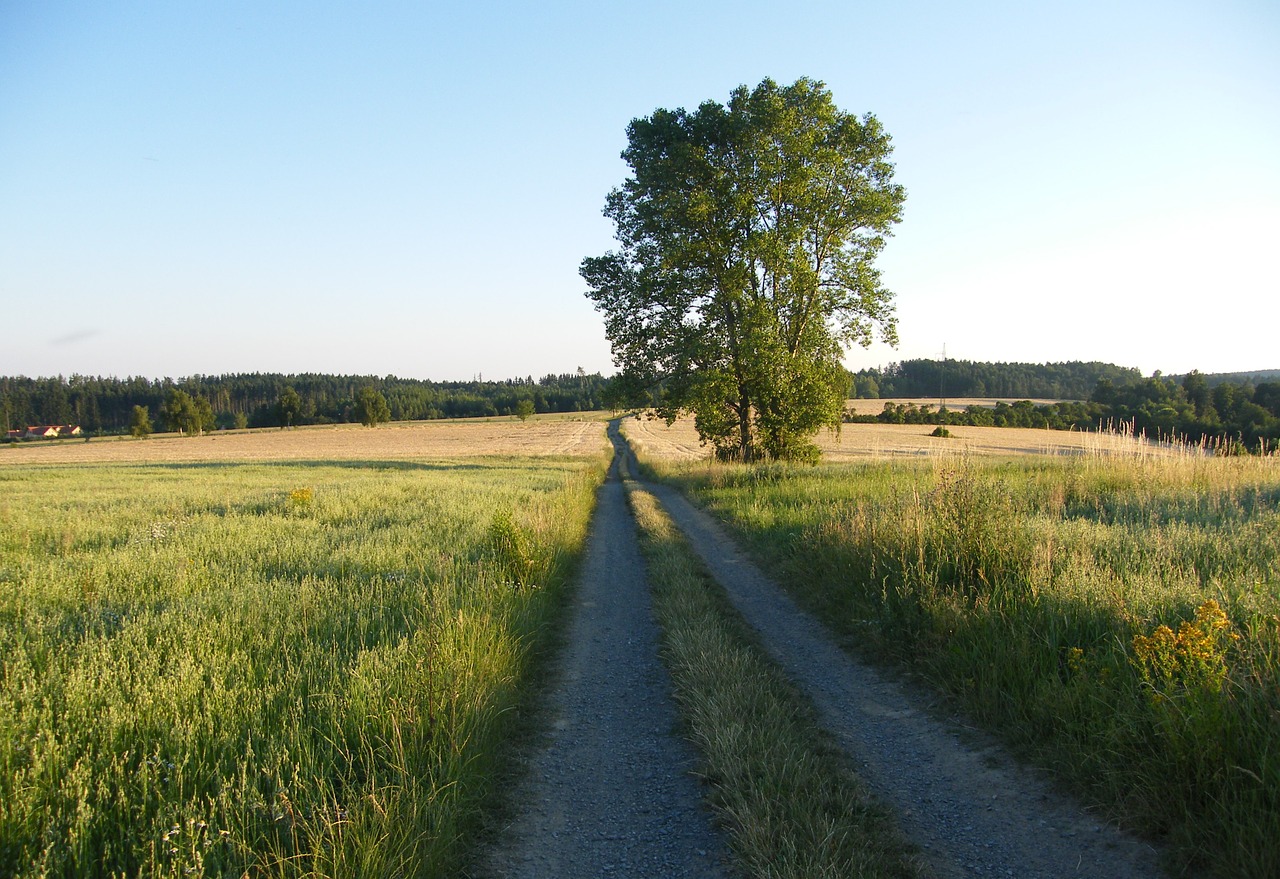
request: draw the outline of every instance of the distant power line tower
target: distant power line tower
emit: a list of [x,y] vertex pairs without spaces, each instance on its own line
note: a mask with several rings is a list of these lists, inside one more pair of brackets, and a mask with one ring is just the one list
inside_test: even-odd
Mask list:
[[939,417],[939,424],[943,423],[944,418],[943,413],[946,409],[945,386],[945,369],[947,357],[946,350],[946,344],[944,343],[941,355],[941,360],[939,380],[939,396],[940,400]]

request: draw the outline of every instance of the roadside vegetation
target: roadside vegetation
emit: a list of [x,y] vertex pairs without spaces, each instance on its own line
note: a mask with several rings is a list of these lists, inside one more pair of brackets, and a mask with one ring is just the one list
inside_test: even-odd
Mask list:
[[750,550],[806,605],[857,649],[908,665],[945,692],[981,724],[1001,733],[1020,751],[1053,770],[1128,826],[1168,839],[1191,874],[1264,877],[1280,875],[1280,476],[1276,457],[1219,458],[1190,454],[1179,456],[986,459],[939,456],[927,462],[758,467],[648,463],[730,524]]
[[704,776],[710,787],[712,804],[747,875],[765,877],[908,877],[916,875],[908,850],[891,819],[867,797],[844,757],[819,734],[813,712],[801,695],[755,646],[747,628],[705,572],[654,497],[629,482],[628,495],[639,525],[654,591],[655,613],[662,628],[662,651],[671,673],[689,734],[702,755]]
[[603,460],[541,458],[533,460],[25,467],[0,470],[0,876],[444,876],[457,871],[501,771],[502,745],[515,726],[531,672],[550,644],[564,588],[581,549]]

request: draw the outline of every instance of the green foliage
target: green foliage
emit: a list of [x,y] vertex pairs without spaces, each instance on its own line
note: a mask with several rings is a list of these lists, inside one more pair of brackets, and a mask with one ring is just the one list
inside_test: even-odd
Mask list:
[[[545,656],[603,469],[596,464],[542,460],[463,469],[404,462],[396,467],[297,465],[6,467],[0,476],[0,708],[0,876],[19,878],[100,876],[224,876],[321,877],[458,875],[481,826],[480,811],[495,790],[504,740],[511,734],[535,658]],[[512,521],[529,543],[537,590],[511,590],[488,564],[489,526],[494,508],[518,510]]]
[[970,405],[963,412],[944,410],[935,413],[930,404],[886,402],[880,415],[845,414],[845,421],[905,424],[941,424],[1075,430],[1119,430],[1156,440],[1202,446],[1217,453],[1274,452],[1280,448],[1280,383],[1262,383],[1254,387],[1220,383],[1210,389],[1200,374],[1193,372],[1180,383],[1155,376],[1119,389],[1108,379],[1099,379],[1089,402],[1067,401],[1038,405],[1027,399],[1011,403],[997,401],[993,407]]
[[537,554],[530,537],[507,510],[495,513],[489,525],[487,537],[487,556],[492,567],[500,579],[516,587],[534,586],[534,574],[538,567]]
[[[1139,370],[1098,362],[1066,362],[1038,364],[1013,362],[997,363],[954,360],[939,361],[925,358],[905,360],[881,369],[864,369],[857,372],[854,396],[863,398],[892,397],[909,398],[938,396],[940,391],[950,397],[1041,398],[1088,399],[1100,381],[1112,386],[1129,386],[1142,380]],[[876,393],[870,392],[873,383]]]
[[214,428],[216,423],[210,403],[204,398],[200,396],[193,397],[179,388],[170,388],[160,412],[168,429],[194,437]]
[[356,399],[356,412],[358,420],[363,424],[370,427],[390,421],[391,415],[386,399],[380,392],[370,386],[360,389]]
[[129,432],[131,436],[138,438],[144,438],[149,436],[153,431],[153,427],[148,410],[145,406],[134,406],[132,412],[129,427]]
[[301,418],[303,406],[301,398],[292,386],[286,385],[280,395],[278,406],[280,423],[280,427],[291,427],[301,422]]
[[[372,384],[386,397],[394,421],[513,415],[519,400],[532,400],[536,412],[572,412],[605,409],[606,380],[600,375],[572,373],[491,381],[435,382],[394,377],[323,375],[237,374],[218,376],[194,376],[178,380],[73,376],[44,378],[0,377],[0,413],[5,413],[11,426],[78,422],[88,432],[127,433],[133,405],[147,406],[151,413],[159,413],[171,388],[177,387],[192,397],[205,397],[216,415],[216,427],[268,427],[285,425],[279,403],[287,388],[292,387],[302,403],[293,423],[348,423],[357,421],[354,396],[360,387]],[[61,411],[67,418],[52,417]]]
[[658,411],[670,420],[682,409],[692,410],[701,438],[714,445],[719,456],[741,459],[813,457],[808,438],[822,426],[837,426],[848,381],[839,358],[847,343],[870,344],[877,326],[886,342],[896,340],[891,293],[882,286],[874,262],[892,225],[898,222],[905,191],[891,181],[890,139],[873,116],[855,117],[837,109],[823,84],[803,78],[788,87],[766,80],[754,89],[736,88],[726,106],[708,100],[694,112],[659,110],[630,124],[625,158],[634,174],[610,194],[605,213],[614,221],[621,251],[583,260],[581,273],[591,288],[588,295],[605,315],[606,332],[633,402],[656,401]]
[[527,421],[535,412],[535,405],[533,401],[529,399],[524,399],[517,402],[514,412],[517,417],[523,422]]

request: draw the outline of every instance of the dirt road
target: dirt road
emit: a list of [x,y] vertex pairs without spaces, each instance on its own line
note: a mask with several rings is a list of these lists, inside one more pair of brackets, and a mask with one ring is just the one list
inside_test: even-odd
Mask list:
[[512,796],[525,810],[508,829],[487,861],[487,875],[498,877],[717,877],[735,875],[723,868],[729,856],[723,842],[713,828],[692,771],[696,759],[691,746],[679,737],[669,678],[658,657],[658,629],[652,617],[645,568],[615,459],[607,482],[599,489],[596,514],[550,715],[553,721],[546,748],[534,756],[523,787]]
[[[529,789],[515,794],[527,806],[494,860],[496,876],[726,876],[724,846],[711,828],[689,771],[694,759],[686,744],[671,734],[675,721],[666,675],[657,660],[657,632],[651,618],[643,564],[617,472],[636,473],[634,459],[613,423],[609,432],[617,451],[609,480],[603,487],[566,656],[550,745],[532,767]],[[668,486],[648,485],[774,658],[815,704],[824,726],[851,755],[868,785],[896,815],[935,876],[1040,879],[1081,876],[1118,879],[1162,876],[1156,850],[1102,823],[1032,772],[1014,763],[998,746],[941,721],[919,707],[918,698],[840,650],[821,626],[802,612],[741,553],[716,522]]]

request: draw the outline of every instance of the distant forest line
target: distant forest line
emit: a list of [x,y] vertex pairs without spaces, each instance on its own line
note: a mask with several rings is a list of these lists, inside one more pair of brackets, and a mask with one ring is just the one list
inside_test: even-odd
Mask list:
[[[1085,401],[1091,398],[1099,381],[1107,380],[1119,388],[1135,386],[1145,381],[1139,370],[1103,362],[1021,363],[1001,363],[948,360],[915,359],[891,364],[883,369],[863,369],[854,374],[851,398],[980,397],[1011,399],[1048,399]],[[1210,387],[1225,383],[1251,386],[1265,382],[1280,381],[1280,368],[1246,373],[1204,374]],[[1182,376],[1163,376],[1158,371],[1153,377],[1182,382]]]
[[[1091,430],[1122,426],[1152,438],[1206,444],[1227,452],[1280,450],[1280,370],[1208,375],[1194,371],[1184,376],[1141,375],[1138,370],[1102,363],[1064,363],[1034,364],[915,360],[892,365],[884,370],[861,370],[853,376],[853,397],[939,397],[939,406],[888,403],[880,415],[848,415],[847,421],[860,422],[939,424]],[[980,397],[1018,399],[1014,404],[998,403],[994,408],[971,406],[962,411],[941,409],[946,398]],[[1062,402],[1035,406],[1029,398],[1058,399]]]
[[[1137,369],[1096,362],[1029,364],[916,359],[849,374],[850,398],[986,397],[1023,401],[989,408],[947,411],[896,405],[876,416],[850,416],[850,420],[907,423],[945,423],[1089,430],[1122,422],[1152,437],[1178,437],[1191,442],[1220,441],[1251,449],[1280,447],[1280,369],[1245,373],[1144,377]],[[609,378],[580,371],[512,379],[441,382],[385,376],[242,374],[165,379],[98,377],[0,377],[0,417],[7,431],[36,425],[79,424],[87,435],[128,433],[133,407],[144,406],[165,430],[161,409],[174,388],[209,403],[217,428],[276,427],[286,423],[280,400],[288,388],[296,392],[301,406],[291,424],[353,423],[359,420],[357,398],[363,388],[373,388],[384,396],[393,421],[518,415],[531,404],[536,413],[562,413],[616,408],[627,402]],[[1036,406],[1029,399],[1057,399],[1065,402]]]
[[529,401],[538,413],[587,411],[605,408],[608,382],[601,374],[575,373],[494,381],[436,382],[387,376],[240,374],[164,379],[71,376],[46,378],[0,377],[0,416],[9,431],[35,425],[79,424],[86,434],[127,434],[134,406],[143,406],[164,430],[175,426],[163,424],[162,408],[174,388],[210,404],[217,428],[278,427],[284,422],[280,399],[290,387],[300,399],[300,411],[291,419],[292,425],[359,422],[357,399],[362,388],[373,388],[384,396],[394,421],[515,415],[520,401]]

